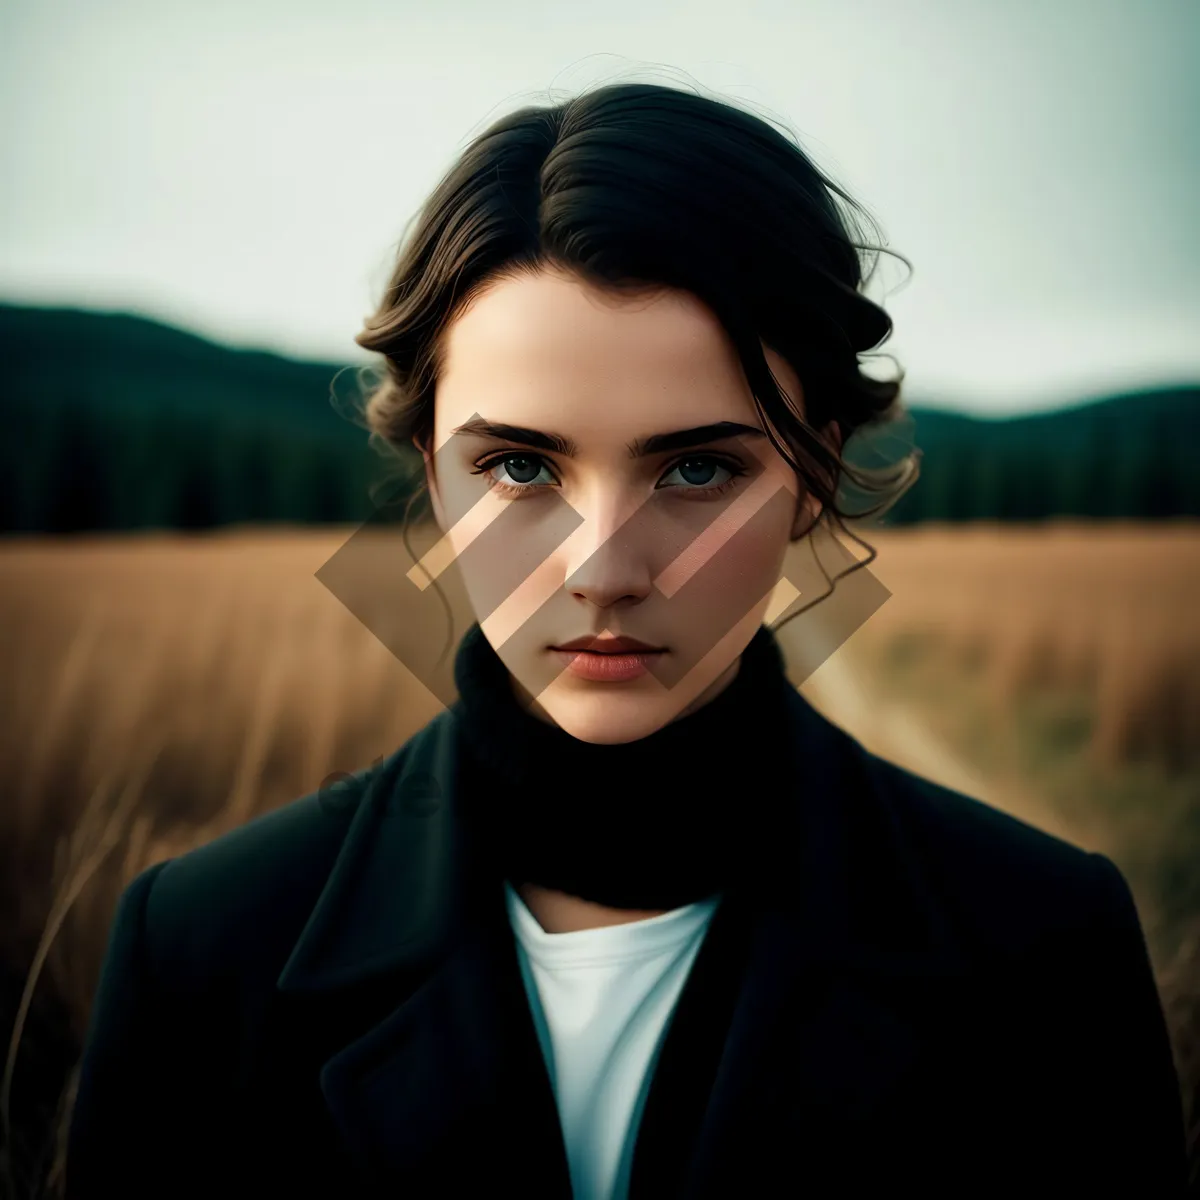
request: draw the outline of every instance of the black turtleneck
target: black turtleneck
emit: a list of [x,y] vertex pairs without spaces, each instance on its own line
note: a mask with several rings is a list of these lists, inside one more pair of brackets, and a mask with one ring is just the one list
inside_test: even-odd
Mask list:
[[461,808],[501,872],[515,884],[532,882],[615,908],[672,909],[719,892],[754,869],[750,847],[771,806],[795,786],[779,787],[787,723],[787,680],[780,648],[769,628],[761,625],[743,653],[736,678],[708,703],[637,741],[610,745],[585,742],[527,712],[516,699],[507,669],[476,623],[465,633],[454,664],[460,700],[452,710],[460,723]]

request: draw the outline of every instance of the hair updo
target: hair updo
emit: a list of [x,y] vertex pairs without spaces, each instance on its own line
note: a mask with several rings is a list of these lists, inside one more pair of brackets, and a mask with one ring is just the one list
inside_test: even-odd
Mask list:
[[[892,506],[917,478],[920,453],[910,444],[891,462],[873,468],[849,456],[854,434],[893,433],[907,418],[900,401],[901,379],[880,380],[863,373],[859,357],[889,338],[893,324],[885,310],[861,292],[883,247],[864,243],[859,222],[872,223],[860,206],[818,169],[799,145],[763,119],[726,102],[660,83],[619,83],[595,87],[559,104],[523,107],[497,120],[469,143],[419,211],[377,309],[354,341],[383,356],[385,370],[363,389],[362,418],[377,444],[411,456],[413,438],[431,450],[435,387],[444,363],[445,331],[481,289],[499,280],[555,266],[610,292],[635,296],[671,287],[693,293],[715,313],[736,348],[769,439],[821,506],[820,520],[834,522],[855,541],[844,520],[876,517]],[[803,416],[788,405],[763,354],[760,338],[792,365],[804,386]],[[847,510],[840,492],[855,490],[866,506]],[[841,450],[821,432],[832,423],[841,435]],[[423,484],[410,491],[410,506],[428,495]],[[866,275],[860,250],[875,255]]]

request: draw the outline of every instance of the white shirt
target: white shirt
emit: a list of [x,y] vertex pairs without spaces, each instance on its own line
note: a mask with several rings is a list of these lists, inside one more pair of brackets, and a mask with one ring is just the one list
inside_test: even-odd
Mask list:
[[653,1068],[668,1022],[719,901],[719,895],[655,917],[613,926],[552,934],[543,929],[514,888],[505,883],[508,913],[517,940],[521,971],[558,1106],[575,1200],[623,1200],[627,1195],[634,1143]]

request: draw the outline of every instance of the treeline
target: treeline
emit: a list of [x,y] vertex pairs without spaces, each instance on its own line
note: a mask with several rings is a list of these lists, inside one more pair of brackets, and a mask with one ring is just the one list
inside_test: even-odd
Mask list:
[[888,515],[887,523],[904,524],[933,520],[960,522],[978,520],[1029,522],[1060,517],[1145,520],[1200,516],[1200,387],[1147,390],[1103,398],[1079,407],[1004,419],[982,419],[939,411],[914,409],[916,442],[922,452],[921,478]]
[[0,349],[5,367],[2,389],[5,433],[0,451],[0,528],[7,532],[70,532],[147,529],[201,529],[243,522],[356,523],[376,515],[379,496],[396,492],[392,478],[410,474],[416,456],[389,458],[370,446],[353,408],[360,389],[355,371],[335,364],[301,363],[268,353],[231,349],[159,323],[128,315],[0,306]]
[[[57,532],[151,529],[201,529],[246,522],[355,523],[380,516],[380,499],[392,499],[385,518],[396,518],[399,480],[416,477],[416,452],[398,458],[371,447],[354,411],[360,388],[354,371],[336,364],[300,363],[272,354],[226,348],[175,328],[130,315],[0,305],[5,435],[0,445],[0,531]],[[981,520],[1036,521],[1056,517],[1151,519],[1200,516],[1200,387],[1111,396],[1073,409],[1003,420],[984,420],[911,405],[914,439],[922,454],[920,479],[884,519],[888,524]]]

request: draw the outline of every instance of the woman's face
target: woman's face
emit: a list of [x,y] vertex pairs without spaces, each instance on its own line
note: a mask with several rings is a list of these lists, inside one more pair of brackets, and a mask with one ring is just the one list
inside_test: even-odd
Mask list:
[[[669,291],[632,298],[598,290],[573,276],[549,268],[533,276],[498,280],[447,329],[444,366],[436,391],[433,453],[423,448],[435,515],[484,634],[510,672],[519,702],[583,741],[609,744],[641,739],[709,700],[733,680],[743,650],[763,621],[780,578],[788,543],[819,511],[801,492],[796,476],[763,433],[737,353],[714,314],[689,292]],[[802,400],[799,380],[785,360],[766,348],[767,362],[797,412]],[[603,638],[633,638],[655,651],[638,657],[605,653]],[[600,653],[560,649],[580,639],[597,639]]]

